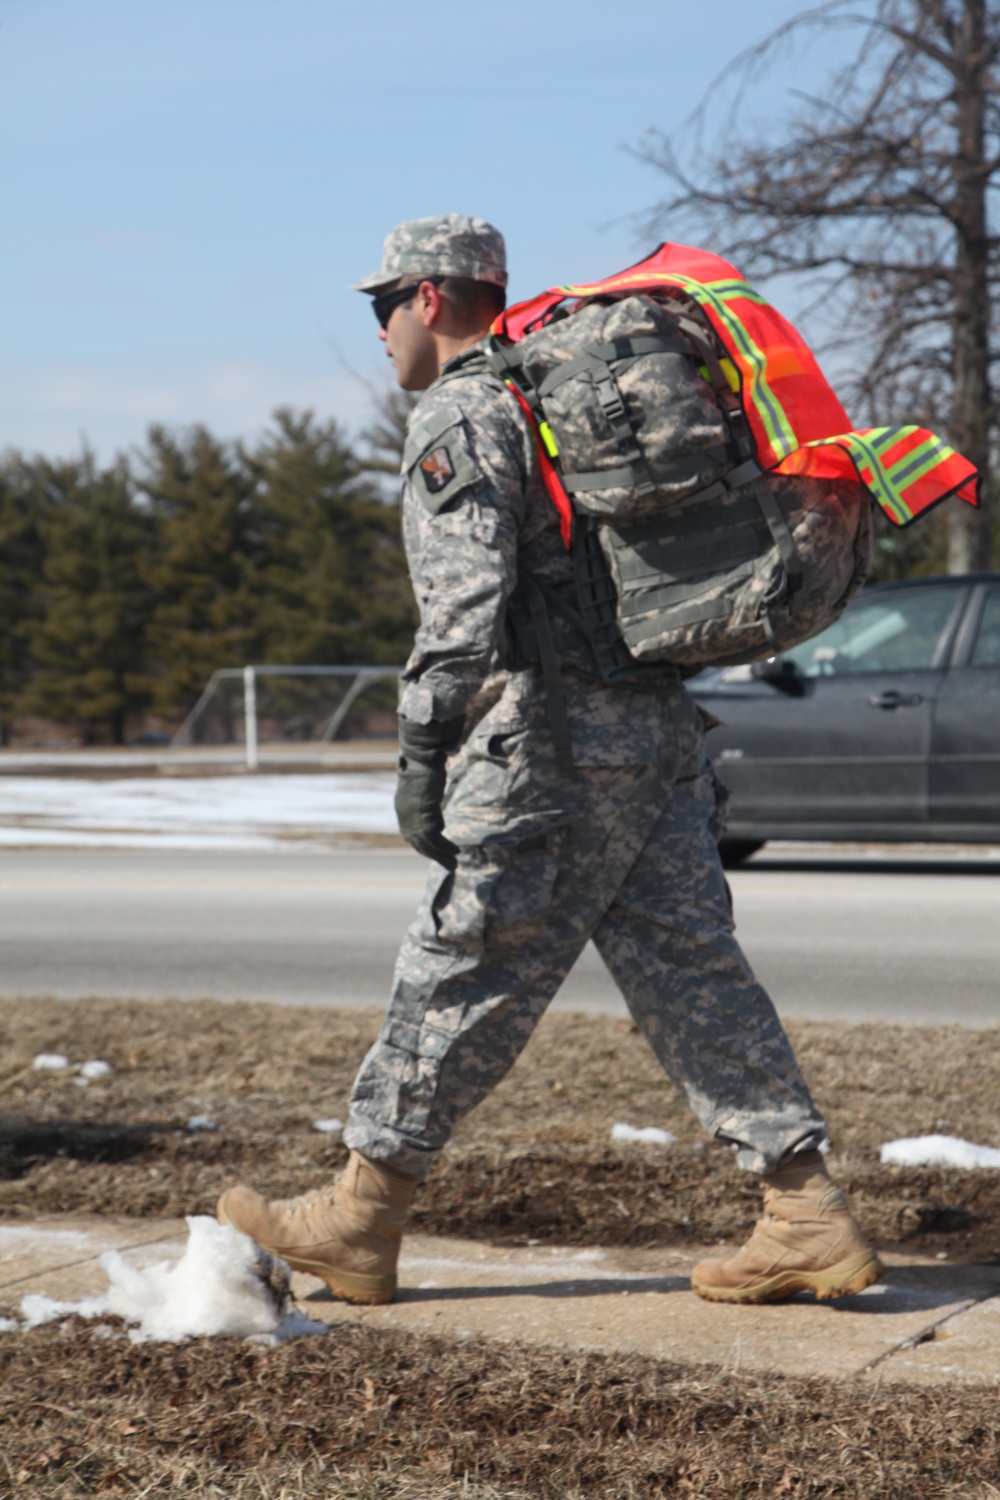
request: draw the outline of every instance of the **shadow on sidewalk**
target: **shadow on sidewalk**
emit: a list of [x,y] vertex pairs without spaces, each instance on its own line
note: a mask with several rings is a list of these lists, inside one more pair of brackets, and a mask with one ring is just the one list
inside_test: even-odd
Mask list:
[[[578,1279],[559,1281],[467,1286],[440,1286],[400,1287],[395,1300],[397,1304],[443,1301],[459,1301],[531,1296],[553,1299],[661,1292],[689,1291],[688,1277],[624,1278]],[[325,1286],[300,1300],[311,1302],[325,1302],[337,1300]]]
[[[778,1311],[783,1307],[818,1306],[829,1312],[887,1316],[914,1314],[983,1299],[1000,1291],[1000,1278],[994,1268],[929,1266],[891,1268],[884,1280],[862,1293],[819,1304],[808,1292],[766,1306]],[[606,1296],[681,1293],[691,1291],[688,1276],[624,1277],[608,1277],[464,1286],[401,1286],[396,1297],[397,1305],[532,1297],[571,1300]],[[701,1305],[724,1316],[739,1315],[744,1306],[761,1305],[706,1302]],[[325,1286],[301,1300],[318,1303],[337,1300]],[[956,1271],[993,1271],[993,1278],[973,1275],[965,1287],[959,1284],[963,1279]]]

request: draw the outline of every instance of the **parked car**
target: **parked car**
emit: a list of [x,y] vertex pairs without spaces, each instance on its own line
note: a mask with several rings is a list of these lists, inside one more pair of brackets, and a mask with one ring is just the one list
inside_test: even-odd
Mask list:
[[694,698],[719,722],[706,741],[719,775],[732,794],[729,827],[722,844],[724,863],[739,863],[770,839],[960,842],[1000,842],[1000,573],[913,580],[865,588],[836,624],[799,647],[761,663],[706,671],[688,683]]

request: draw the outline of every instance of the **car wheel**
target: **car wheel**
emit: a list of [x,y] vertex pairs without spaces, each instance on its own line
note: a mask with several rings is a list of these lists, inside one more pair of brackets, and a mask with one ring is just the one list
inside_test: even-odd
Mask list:
[[723,868],[730,869],[743,863],[764,846],[765,840],[735,839],[724,838],[720,841],[719,848]]

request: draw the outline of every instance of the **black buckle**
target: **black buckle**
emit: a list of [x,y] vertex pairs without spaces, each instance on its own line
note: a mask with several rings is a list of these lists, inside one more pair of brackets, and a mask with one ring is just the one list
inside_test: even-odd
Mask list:
[[625,416],[625,406],[616,382],[612,373],[608,371],[595,378],[595,385],[600,403],[605,414],[611,423],[618,421]]

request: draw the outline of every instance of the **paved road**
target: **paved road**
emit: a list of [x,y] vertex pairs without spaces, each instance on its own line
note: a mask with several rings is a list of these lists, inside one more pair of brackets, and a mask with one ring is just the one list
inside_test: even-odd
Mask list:
[[[386,849],[287,854],[25,849],[0,851],[0,995],[256,998],[287,1003],[382,1005],[388,991],[395,950],[419,897],[425,866],[409,851]],[[883,858],[781,851],[763,853],[732,878],[739,934],[756,969],[784,1015],[861,1020],[1000,1022],[1000,860],[984,857],[899,855]],[[563,1008],[618,1011],[622,1006],[593,949],[586,951],[557,1001]]]

